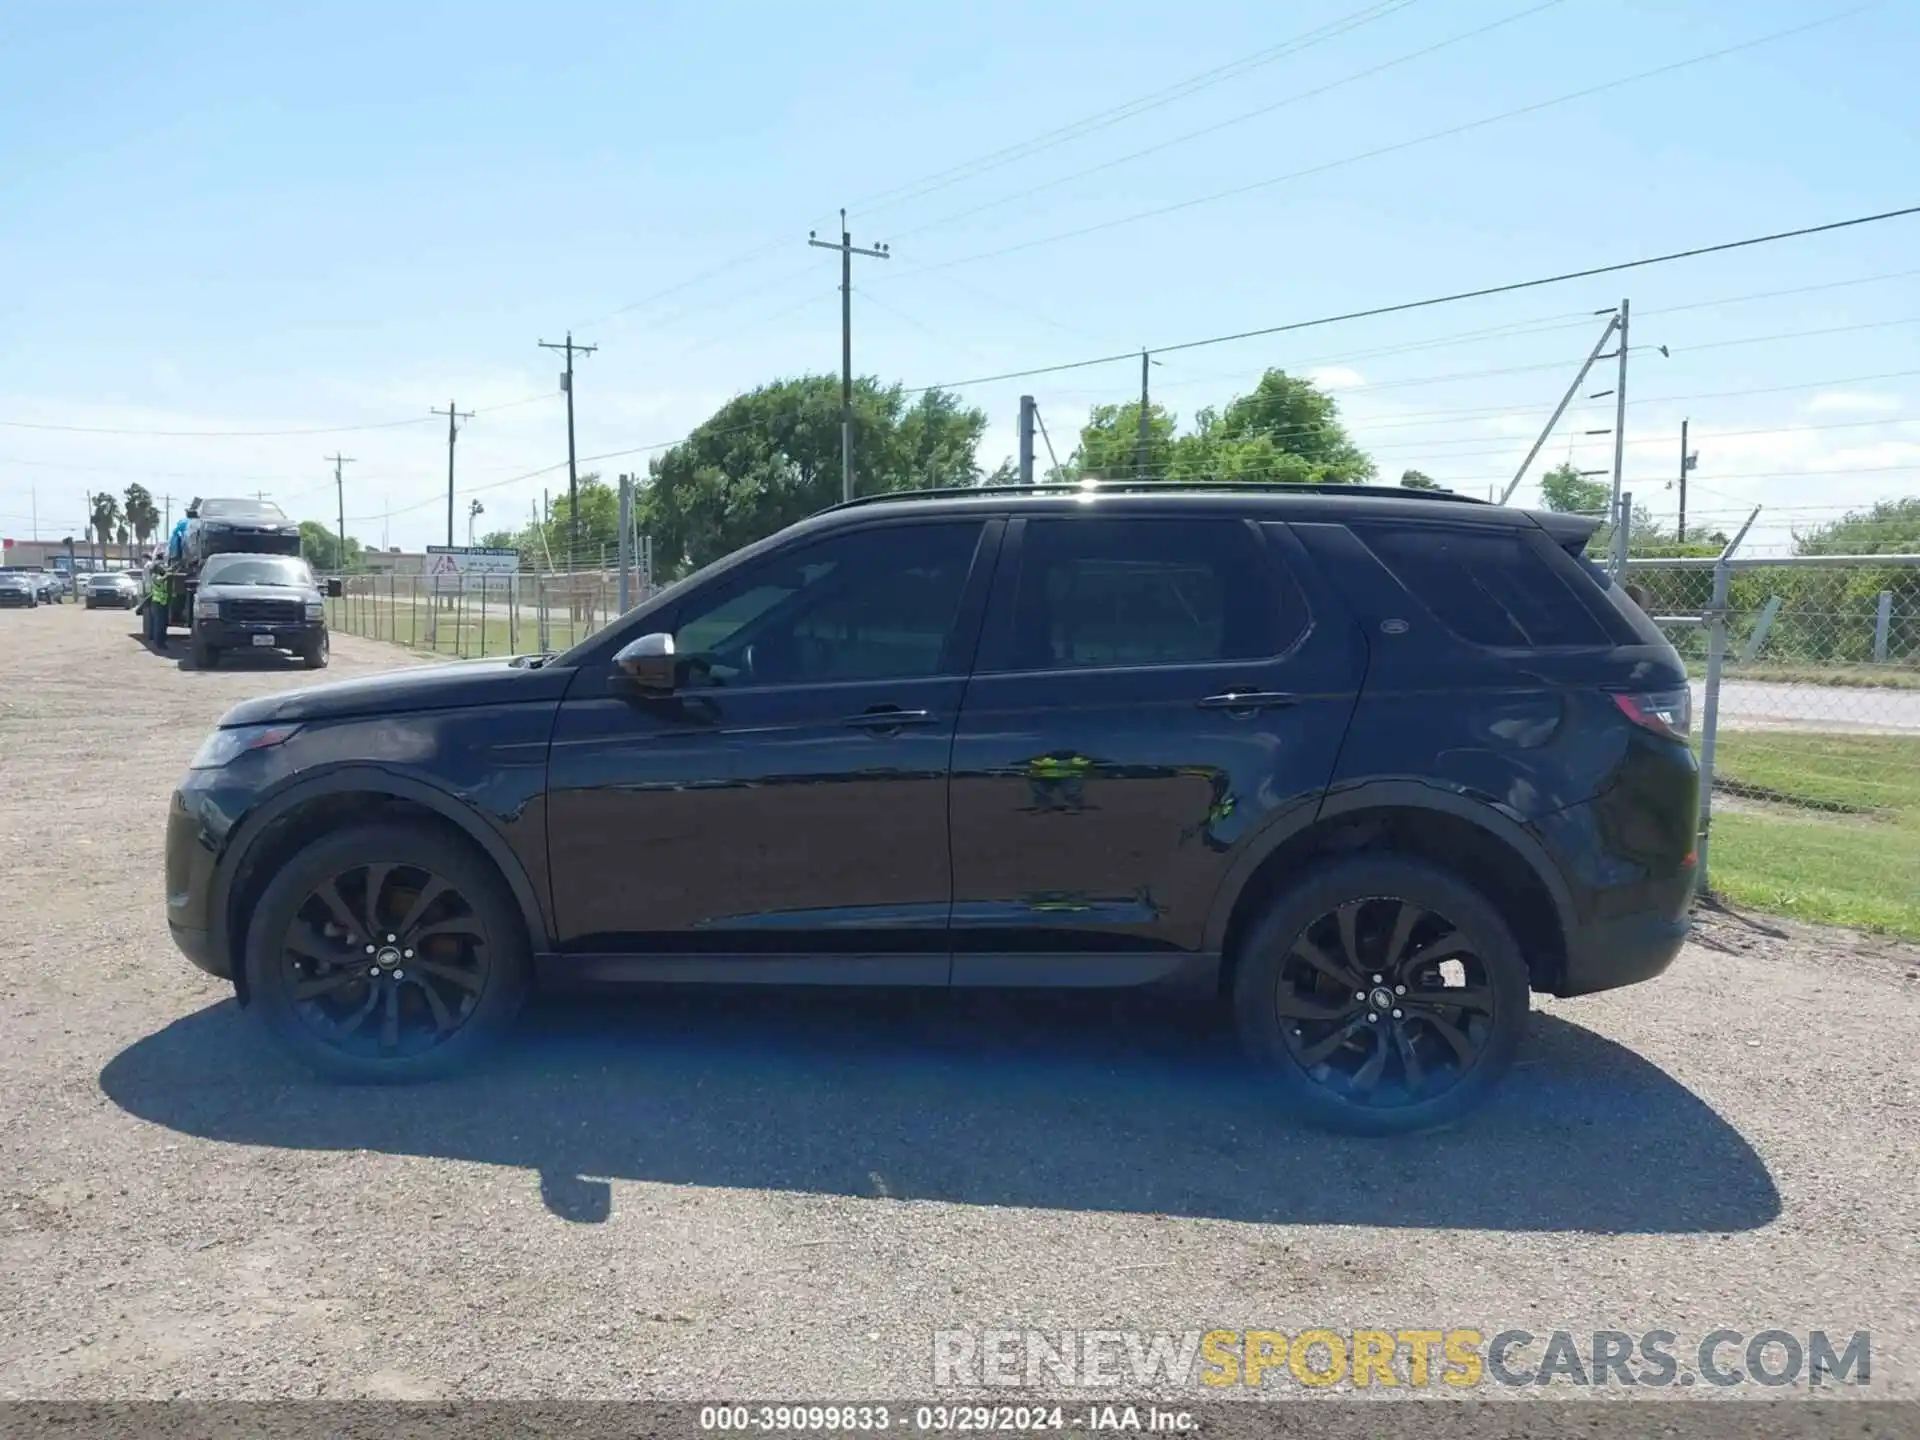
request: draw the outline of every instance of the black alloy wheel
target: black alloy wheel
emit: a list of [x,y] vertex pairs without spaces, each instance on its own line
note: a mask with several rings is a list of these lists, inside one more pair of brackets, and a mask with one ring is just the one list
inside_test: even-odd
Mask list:
[[1412,1105],[1435,1099],[1453,1087],[1481,1060],[1496,1030],[1498,998],[1472,942],[1449,918],[1395,897],[1366,897],[1345,902],[1304,927],[1282,960],[1274,1000],[1283,1039],[1294,1062],[1313,1079],[1355,1105],[1385,1107]]
[[1424,861],[1378,853],[1329,863],[1277,898],[1240,947],[1234,986],[1236,1017],[1248,1053],[1274,1076],[1308,1119],[1335,1129],[1377,1134],[1412,1132],[1452,1121],[1481,1103],[1510,1064],[1526,1026],[1530,1004],[1528,969],[1508,926],[1484,896],[1455,876]]
[[311,1066],[335,1078],[358,1081],[408,1080],[448,1073],[490,1045],[512,1021],[526,988],[527,948],[523,929],[496,869],[467,842],[427,824],[400,822],[335,832],[295,855],[272,881],[254,912],[245,953],[249,986],[270,1026]]
[[451,881],[422,867],[381,863],[359,866],[325,879],[309,893],[286,930],[281,956],[296,1016],[325,1043],[364,1057],[397,1059],[424,1053],[455,1035],[472,1014],[489,978],[490,958],[485,927]]

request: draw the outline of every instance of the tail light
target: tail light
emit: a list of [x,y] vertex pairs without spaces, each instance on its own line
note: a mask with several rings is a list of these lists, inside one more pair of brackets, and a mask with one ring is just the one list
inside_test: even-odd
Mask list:
[[1653,692],[1613,692],[1611,697],[1622,714],[1637,726],[1666,738],[1686,740],[1690,731],[1692,702],[1691,690],[1685,686],[1672,690]]

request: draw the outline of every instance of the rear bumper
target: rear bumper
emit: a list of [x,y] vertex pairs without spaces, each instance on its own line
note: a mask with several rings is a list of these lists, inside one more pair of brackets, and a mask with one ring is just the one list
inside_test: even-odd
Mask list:
[[1685,942],[1691,926],[1690,917],[1684,914],[1675,919],[1652,913],[1586,926],[1568,937],[1565,970],[1553,993],[1563,997],[1579,996],[1630,985],[1657,977],[1668,969]]

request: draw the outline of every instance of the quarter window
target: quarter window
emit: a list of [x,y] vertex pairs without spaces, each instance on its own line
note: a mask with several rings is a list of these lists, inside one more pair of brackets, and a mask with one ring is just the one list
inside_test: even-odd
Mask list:
[[1459,638],[1480,646],[1501,647],[1601,646],[1611,643],[1602,622],[1523,532],[1409,524],[1357,524],[1350,527],[1422,605]]

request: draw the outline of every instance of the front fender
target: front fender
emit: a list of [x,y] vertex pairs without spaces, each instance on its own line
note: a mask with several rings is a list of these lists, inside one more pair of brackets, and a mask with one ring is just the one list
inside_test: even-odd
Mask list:
[[[237,957],[230,927],[234,883],[244,871],[249,853],[275,823],[304,805],[333,796],[358,794],[389,798],[414,804],[448,821],[481,848],[502,874],[522,914],[535,953],[549,947],[552,928],[542,895],[513,846],[480,808],[461,796],[416,777],[371,764],[344,764],[318,772],[307,771],[252,809],[227,837],[216,873],[209,919],[213,954]],[[544,815],[522,816],[519,823],[544,825]]]

